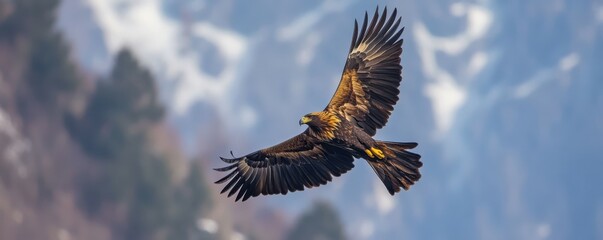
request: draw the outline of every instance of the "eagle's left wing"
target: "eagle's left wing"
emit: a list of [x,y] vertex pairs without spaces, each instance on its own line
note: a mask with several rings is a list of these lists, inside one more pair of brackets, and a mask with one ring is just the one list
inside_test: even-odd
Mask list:
[[356,21],[353,36],[345,67],[338,87],[325,110],[341,114],[348,120],[356,124],[371,136],[375,134],[376,130],[384,126],[387,122],[392,110],[398,100],[399,88],[401,80],[401,73],[400,56],[402,52],[402,40],[400,36],[404,28],[398,29],[400,22],[400,18],[396,19],[397,9],[394,9],[391,17],[387,20],[387,7],[380,18],[377,9],[368,27],[367,25],[368,17],[366,12],[360,34],[358,36],[358,25]]
[[344,149],[323,143],[316,143],[310,140],[306,131],[290,139],[272,147],[257,151],[242,157],[230,159],[221,158],[224,162],[232,164],[215,170],[223,172],[232,171],[215,183],[219,184],[229,181],[220,193],[223,193],[230,190],[229,197],[238,191],[236,202],[242,197],[243,201],[253,196],[272,194],[285,194],[290,191],[301,191],[305,187],[309,188],[325,184],[332,180],[332,176],[339,176],[352,168],[354,159],[351,153]]

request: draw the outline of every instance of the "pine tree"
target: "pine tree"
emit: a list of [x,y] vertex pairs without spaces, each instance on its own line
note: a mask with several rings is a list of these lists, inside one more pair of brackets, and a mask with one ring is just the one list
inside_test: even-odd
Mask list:
[[31,39],[37,38],[41,36],[47,35],[54,30],[53,29],[56,19],[56,11],[60,3],[60,0],[18,0],[14,2],[14,12],[0,26],[0,36],[1,36],[13,39],[18,36],[20,36]]
[[72,135],[89,155],[98,160],[96,164],[101,172],[98,176],[82,176],[81,202],[88,213],[95,217],[104,206],[126,206],[127,210],[124,218],[111,222],[118,222],[121,227],[115,225],[116,235],[128,239],[191,239],[195,229],[195,224],[201,212],[209,203],[208,192],[199,165],[193,165],[186,181],[177,187],[171,180],[172,176],[165,156],[153,150],[151,135],[147,134],[162,120],[164,110],[160,103],[152,74],[138,62],[129,50],[119,52],[110,76],[104,81],[100,81],[82,117],[78,119],[72,117],[66,122]]
[[66,106],[69,99],[76,91],[80,81],[75,67],[70,57],[70,48],[60,32],[55,29],[56,13],[60,0],[19,0],[14,2],[14,11],[0,25],[0,40],[7,41],[17,47],[25,47],[26,64],[24,77],[28,80],[20,86],[21,102],[28,104],[28,99],[34,99],[46,110],[50,112],[60,112]]
[[80,81],[78,78],[75,67],[71,61],[70,56],[70,49],[61,33],[51,32],[46,35],[35,38],[32,42],[26,76],[28,84],[26,86],[37,100],[44,105],[57,109],[62,107],[59,106],[61,98],[68,98],[74,93],[78,86]]
[[[171,229],[168,239],[180,239],[184,240],[191,239],[198,239],[194,237],[198,232],[196,225],[197,220],[202,216],[210,209],[211,201],[208,187],[205,183],[201,166],[199,162],[195,160],[192,164],[185,182],[177,191],[174,200],[174,207],[170,229]],[[204,239],[209,237],[208,235]]]
[[[138,63],[130,51],[124,49],[117,56],[113,70],[109,78],[99,82],[81,119],[69,118],[65,121],[73,137],[90,156],[101,161],[99,166],[102,170],[98,177],[84,179],[82,193],[85,207],[89,212],[94,213],[106,202],[112,203],[127,201],[132,195],[137,196],[136,190],[144,189],[149,180],[147,174],[148,170],[158,173],[169,174],[163,172],[166,167],[149,152],[149,140],[147,134],[152,126],[161,120],[163,109],[157,98],[157,93],[152,76],[147,70]],[[170,180],[167,178],[162,181]]]
[[290,240],[341,240],[346,239],[343,227],[336,210],[329,204],[325,202],[316,202],[312,208],[301,216],[294,227],[288,234],[287,239]]
[[[132,177],[129,181],[133,183],[131,195],[127,204],[129,209],[126,221],[124,235],[125,239],[156,239],[161,234],[166,231],[170,224],[171,197],[171,175],[164,159],[158,158],[138,156],[139,158],[132,160],[138,162],[137,168],[133,169]],[[164,236],[159,238],[166,239]]]
[[115,66],[109,79],[100,82],[87,108],[82,120],[77,123],[73,120],[68,121],[70,127],[86,152],[100,159],[107,160],[118,159],[125,145],[132,149],[137,149],[144,145],[146,130],[148,126],[157,123],[162,117],[164,108],[160,105],[152,74],[138,63],[130,51],[124,50],[117,55]]

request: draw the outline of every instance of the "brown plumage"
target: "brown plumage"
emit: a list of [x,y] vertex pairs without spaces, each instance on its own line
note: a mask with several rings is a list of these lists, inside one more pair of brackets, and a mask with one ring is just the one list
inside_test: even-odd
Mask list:
[[385,126],[398,99],[401,71],[400,59],[403,41],[400,37],[404,29],[399,27],[401,19],[396,17],[397,9],[387,19],[387,7],[380,18],[377,9],[369,24],[366,12],[360,32],[355,21],[353,37],[346,63],[339,85],[327,107],[323,111],[306,114],[298,123],[309,125],[304,132],[280,144],[237,158],[220,158],[231,165],[214,170],[222,172],[231,171],[215,183],[227,183],[221,193],[228,192],[229,197],[237,193],[236,200],[268,194],[284,194],[322,185],[332,180],[332,176],[339,176],[353,168],[354,158],[365,158],[392,196],[402,188],[406,190],[421,177],[418,169],[422,166],[420,155],[406,151],[417,146],[417,143],[406,143],[377,141],[372,138],[377,130]]

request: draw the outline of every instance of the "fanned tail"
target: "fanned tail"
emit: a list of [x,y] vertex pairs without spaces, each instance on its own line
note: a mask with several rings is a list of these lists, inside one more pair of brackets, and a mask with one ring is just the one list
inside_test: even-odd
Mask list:
[[418,169],[423,165],[420,159],[421,155],[406,151],[414,148],[419,144],[415,143],[407,143],[378,141],[376,146],[383,151],[386,157],[382,159],[371,158],[367,160],[369,164],[384,184],[391,195],[393,195],[402,188],[408,190],[414,183],[420,179],[421,175]]

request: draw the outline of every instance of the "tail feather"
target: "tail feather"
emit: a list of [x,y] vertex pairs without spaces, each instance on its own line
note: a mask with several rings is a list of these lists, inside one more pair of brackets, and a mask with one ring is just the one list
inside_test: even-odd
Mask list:
[[414,148],[419,144],[411,142],[407,143],[378,141],[376,146],[385,152],[386,157],[383,159],[369,159],[368,162],[385,186],[390,194],[393,195],[402,188],[408,190],[414,183],[420,179],[421,175],[418,169],[423,165],[420,159],[421,155],[406,151]]

